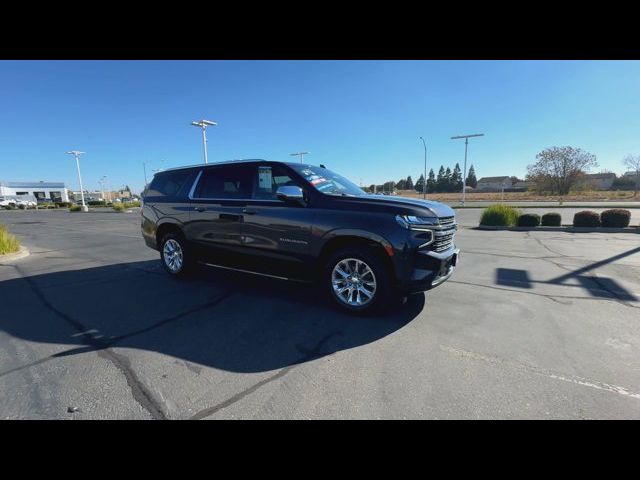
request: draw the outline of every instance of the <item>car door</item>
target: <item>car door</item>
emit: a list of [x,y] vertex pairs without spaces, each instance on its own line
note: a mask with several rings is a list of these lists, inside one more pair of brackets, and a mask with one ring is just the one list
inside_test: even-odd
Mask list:
[[189,195],[190,199],[191,212],[189,224],[186,230],[188,238],[198,244],[214,248],[232,248],[241,246],[241,226],[244,207],[251,194],[252,166],[240,164],[228,164],[203,168]]
[[296,263],[304,262],[309,252],[309,243],[313,218],[313,211],[310,207],[292,203],[286,203],[276,197],[276,191],[281,186],[302,186],[285,166],[277,164],[263,164],[254,166],[251,200],[247,201],[243,210],[242,235],[243,244],[247,253],[251,253],[276,260],[285,260]]

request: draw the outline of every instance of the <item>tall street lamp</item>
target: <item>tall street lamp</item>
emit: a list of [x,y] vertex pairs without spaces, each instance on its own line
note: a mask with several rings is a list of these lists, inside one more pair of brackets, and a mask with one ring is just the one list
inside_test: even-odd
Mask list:
[[199,121],[195,121],[191,122],[191,125],[202,128],[203,147],[204,155],[204,163],[207,164],[208,162],[207,151],[207,147],[206,130],[207,126],[217,126],[217,122],[211,121],[204,119]]
[[105,204],[105,206],[107,202],[106,199],[104,187],[105,187],[105,181],[107,177],[106,176],[102,176],[99,182],[101,186],[102,200]]
[[484,134],[472,134],[468,135],[463,135],[451,137],[451,139],[458,139],[465,138],[465,153],[464,162],[463,181],[462,202],[462,206],[466,205],[465,204],[466,195],[466,172],[467,156],[468,138],[484,136]]
[[79,163],[79,159],[80,155],[86,153],[84,152],[79,151],[73,150],[75,151],[69,151],[65,153],[70,154],[71,154],[75,156],[75,158],[77,166],[77,171],[79,180],[80,188],[82,203],[82,211],[87,213],[88,209],[88,208],[85,203],[83,188],[81,176]]
[[299,156],[300,158],[300,162],[303,163],[304,154],[305,155],[311,153],[309,152],[299,152],[295,153],[292,153],[289,155],[294,156]]
[[422,140],[424,148],[424,173],[423,180],[424,178],[423,185],[423,199],[426,199],[426,192],[427,172],[427,160],[426,158],[427,154],[426,145],[425,141],[422,136],[418,137]]

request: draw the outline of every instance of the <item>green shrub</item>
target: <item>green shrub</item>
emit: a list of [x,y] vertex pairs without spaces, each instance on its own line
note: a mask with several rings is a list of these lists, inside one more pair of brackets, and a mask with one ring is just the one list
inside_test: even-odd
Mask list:
[[0,255],[2,255],[19,251],[20,243],[18,239],[13,235],[9,233],[4,225],[0,224]]
[[117,212],[122,212],[125,210],[125,206],[122,204],[114,204],[113,206],[113,210]]
[[597,212],[591,211],[582,211],[574,214],[573,225],[575,227],[597,227],[601,226],[600,216]]
[[629,210],[621,209],[610,209],[602,212],[600,216],[602,225],[604,227],[608,227],[621,228],[629,226],[631,214]]
[[536,214],[529,213],[523,214],[518,217],[518,221],[517,225],[523,227],[536,227],[540,225],[540,215]]
[[513,207],[501,204],[496,204],[488,207],[483,211],[480,222],[480,225],[487,226],[515,226],[517,223],[519,215],[519,210]]
[[70,202],[57,202],[55,203],[56,207],[63,208],[70,208],[73,204]]
[[140,207],[140,202],[138,201],[134,201],[130,202],[125,202],[124,204],[125,208],[129,208]]
[[541,225],[544,226],[561,226],[561,216],[559,213],[551,212],[552,213],[547,213],[542,216],[541,221]]
[[92,201],[88,201],[87,204],[89,206],[105,206],[106,204],[106,202],[101,200],[90,200]]
[[70,212],[77,212],[82,210],[82,207],[79,205],[72,205],[69,209]]

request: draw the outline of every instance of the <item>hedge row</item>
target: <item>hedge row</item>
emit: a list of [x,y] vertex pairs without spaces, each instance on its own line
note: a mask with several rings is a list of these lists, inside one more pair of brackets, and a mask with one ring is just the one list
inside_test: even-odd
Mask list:
[[[561,214],[554,212],[545,214],[540,217],[540,215],[531,213],[520,214],[516,208],[504,205],[499,204],[488,207],[484,210],[481,218],[480,225],[493,226],[512,226],[527,227],[548,226],[561,226]],[[582,211],[575,214],[573,220],[573,227],[594,227],[623,228],[629,226],[631,214],[629,210],[619,209],[608,209],[599,214],[593,211]]]

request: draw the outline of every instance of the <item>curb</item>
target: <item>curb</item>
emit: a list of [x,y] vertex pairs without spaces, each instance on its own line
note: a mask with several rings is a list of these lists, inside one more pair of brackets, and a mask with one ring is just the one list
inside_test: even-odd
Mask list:
[[[525,209],[581,209],[585,208],[590,209],[610,209],[614,208],[635,209],[640,209],[640,206],[632,205],[615,204],[607,205],[542,205],[538,204],[526,205],[510,205],[507,203],[508,206],[513,206],[514,208]],[[486,208],[491,205],[485,205],[481,206],[477,205],[467,205],[463,206],[457,205],[448,205],[454,209],[473,209]],[[498,204],[502,202],[496,202],[493,204]],[[486,204],[490,202],[482,202]]]
[[8,254],[0,255],[0,264],[6,264],[6,262],[12,262],[26,257],[30,255],[30,251],[24,246],[20,246],[20,248],[18,252]]
[[496,230],[519,231],[542,231],[555,232],[562,231],[578,233],[631,233],[640,234],[640,227],[613,228],[607,227],[576,227],[570,226],[550,227],[546,226],[532,227],[515,227],[493,226],[478,226],[471,229],[480,230]]

